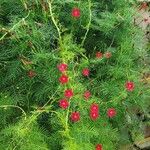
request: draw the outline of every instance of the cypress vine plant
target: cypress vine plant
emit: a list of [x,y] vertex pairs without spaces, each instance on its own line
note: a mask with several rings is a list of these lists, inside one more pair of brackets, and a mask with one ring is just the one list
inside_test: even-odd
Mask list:
[[148,114],[150,92],[144,75],[149,73],[148,64],[148,48],[143,39],[144,33],[133,21],[139,7],[144,10],[148,9],[148,4],[144,3],[140,4],[133,0],[100,0],[8,0],[0,0],[0,25],[1,29],[0,38],[0,119],[0,150],[86,150],[114,150],[123,149],[122,145],[131,144],[135,146],[133,142],[144,138],[141,127],[143,124],[141,117],[137,114],[142,113],[146,118]]

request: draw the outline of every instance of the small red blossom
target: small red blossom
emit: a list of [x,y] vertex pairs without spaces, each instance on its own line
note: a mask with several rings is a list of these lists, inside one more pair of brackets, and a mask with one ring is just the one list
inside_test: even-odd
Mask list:
[[146,9],[148,6],[149,5],[145,2],[143,2],[140,7],[139,10]]
[[28,77],[32,78],[36,76],[36,73],[34,71],[30,70],[29,69],[28,74],[27,72]]
[[98,104],[92,104],[90,107],[90,111],[92,112],[96,112],[96,114],[99,110],[99,108]]
[[83,76],[89,76],[89,74],[90,72],[88,68],[84,68],[82,71]]
[[62,75],[59,79],[60,83],[64,84],[68,82],[69,80],[68,76],[66,75]]
[[59,101],[59,106],[64,109],[67,109],[69,105],[69,102],[65,99],[63,99]]
[[97,150],[103,150],[102,144],[97,144],[95,148]]
[[147,22],[148,20],[148,18],[144,18],[144,22]]
[[97,52],[96,54],[96,58],[100,59],[101,57],[102,59],[103,55],[101,52]]
[[113,108],[109,108],[107,111],[107,113],[108,117],[112,118],[112,117],[116,116],[117,113],[115,109]]
[[80,113],[78,112],[72,112],[71,117],[70,115],[71,121],[76,122],[80,120]]
[[90,112],[90,117],[93,121],[94,120],[98,119],[99,115],[99,113],[97,112]]
[[102,150],[102,144],[97,144],[96,146],[96,150]]
[[109,58],[113,55],[112,54],[111,52],[107,52],[103,55],[107,58]]
[[76,18],[79,18],[81,13],[80,14],[80,9],[78,8],[73,8],[72,11],[72,16]]
[[87,101],[91,96],[91,95],[90,91],[85,91],[84,93],[84,97]]
[[69,65],[63,63],[58,65],[58,70],[61,72],[63,72],[67,70],[68,66]]
[[127,82],[126,82],[125,86],[128,92],[129,91],[133,91],[135,87],[134,84],[134,82],[129,81]]
[[64,92],[65,97],[69,98],[73,97],[74,94],[72,89],[69,89],[65,90],[65,94]]

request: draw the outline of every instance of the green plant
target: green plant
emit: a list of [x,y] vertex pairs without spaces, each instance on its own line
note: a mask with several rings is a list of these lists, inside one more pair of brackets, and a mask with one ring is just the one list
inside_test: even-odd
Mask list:
[[[137,10],[134,5],[138,7],[135,1],[118,0],[108,1],[91,0],[85,1],[63,0],[2,0],[0,3],[1,9],[0,13],[1,17],[0,50],[0,79],[1,83],[0,87],[1,91],[0,98],[0,150],[32,150],[36,149],[43,150],[90,150],[95,149],[97,144],[101,144],[104,150],[112,150],[119,149],[120,145],[132,142],[141,132],[136,133],[142,121],[136,116],[140,112],[148,113],[150,91],[142,79],[143,75],[149,72],[147,65],[148,49],[146,45],[139,44],[139,40],[144,43],[143,38],[144,33],[132,22]],[[71,89],[73,93],[66,94],[65,103],[60,104],[60,100],[64,99],[64,92]],[[59,68],[63,63],[68,66],[63,71]],[[92,111],[94,104],[98,105],[99,110]],[[73,112],[79,112],[76,117],[70,117]],[[62,74],[66,74],[66,78],[60,78]],[[132,132],[132,139],[130,139],[129,132]]]

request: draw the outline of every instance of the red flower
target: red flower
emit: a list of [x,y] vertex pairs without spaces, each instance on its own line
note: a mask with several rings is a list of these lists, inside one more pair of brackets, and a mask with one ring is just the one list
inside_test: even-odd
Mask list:
[[113,55],[112,54],[111,52],[107,52],[103,55],[107,58],[109,58]]
[[69,104],[69,102],[65,99],[63,99],[59,101],[59,106],[64,109],[68,108]]
[[82,71],[83,76],[89,76],[89,74],[90,72],[88,68],[84,68]]
[[101,52],[97,52],[96,54],[96,58],[100,59],[101,57],[102,59],[103,54]]
[[90,117],[92,120],[96,120],[99,116],[99,108],[98,104],[92,104],[90,107]]
[[86,100],[90,98],[91,95],[90,91],[85,91],[84,93],[84,97]]
[[134,82],[128,81],[128,83],[127,81],[125,86],[127,90],[128,91],[133,91],[135,86],[134,87]]
[[72,11],[72,16],[76,18],[79,18],[80,16],[80,9],[78,8],[73,8]]
[[68,67],[68,65],[63,63],[61,64],[59,64],[58,67],[59,71],[62,72],[66,71]]
[[34,71],[31,70],[27,73],[30,78],[31,78],[37,75],[36,74]]
[[107,111],[107,113],[108,117],[112,118],[112,117],[116,116],[117,113],[115,109],[113,108],[109,108]]
[[64,92],[65,97],[70,98],[74,95],[73,92],[73,90],[72,89],[69,89],[65,90],[65,94]]
[[102,145],[101,144],[97,144],[96,146],[96,150],[102,150]]
[[90,111],[95,113],[96,111],[96,114],[99,110],[99,108],[98,104],[92,104],[90,107]]
[[64,75],[62,75],[59,79],[60,83],[64,84],[67,83],[69,79],[68,76]]
[[72,112],[71,117],[70,115],[71,121],[76,122],[80,120],[80,113],[78,112]]
[[148,18],[144,18],[144,22],[147,22],[148,20]]
[[146,2],[143,2],[140,7],[139,10],[146,9],[148,6]]
[[90,112],[90,117],[93,121],[94,120],[98,119],[99,115],[99,113],[97,112]]

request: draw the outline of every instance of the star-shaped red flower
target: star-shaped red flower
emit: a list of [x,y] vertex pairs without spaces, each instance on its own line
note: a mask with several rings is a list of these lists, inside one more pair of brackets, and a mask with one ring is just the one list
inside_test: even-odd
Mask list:
[[70,117],[71,119],[71,121],[76,122],[80,120],[80,113],[78,112],[72,112]]
[[88,68],[84,68],[82,71],[83,76],[89,76],[90,70]]
[[33,70],[29,70],[27,74],[28,76],[28,77],[32,78],[36,76],[36,74]]
[[69,105],[69,102],[65,99],[63,99],[59,101],[59,106],[64,109],[67,109]]
[[74,97],[73,96],[74,94],[72,89],[69,89],[65,90],[64,96],[68,98]]
[[134,82],[129,81],[127,82],[126,82],[125,86],[127,91],[133,91],[135,87]]
[[103,55],[101,52],[97,52],[96,54],[96,58],[100,59],[101,57],[102,59]]
[[59,79],[60,83],[64,84],[68,82],[69,80],[68,76],[66,75],[62,75]]
[[107,113],[108,117],[112,118],[112,117],[116,116],[117,113],[115,109],[113,108],[109,108],[107,111]]
[[88,90],[84,92],[84,97],[87,101],[91,96],[90,90],[89,92]]
[[63,72],[67,70],[68,66],[67,64],[63,63],[62,63],[58,65],[58,70],[61,72]]
[[113,55],[112,54],[111,52],[107,52],[103,55],[107,58],[109,58]]
[[78,8],[73,8],[72,11],[72,16],[76,18],[79,18],[80,16],[80,9]]
[[102,144],[97,144],[96,146],[96,150],[102,150]]

